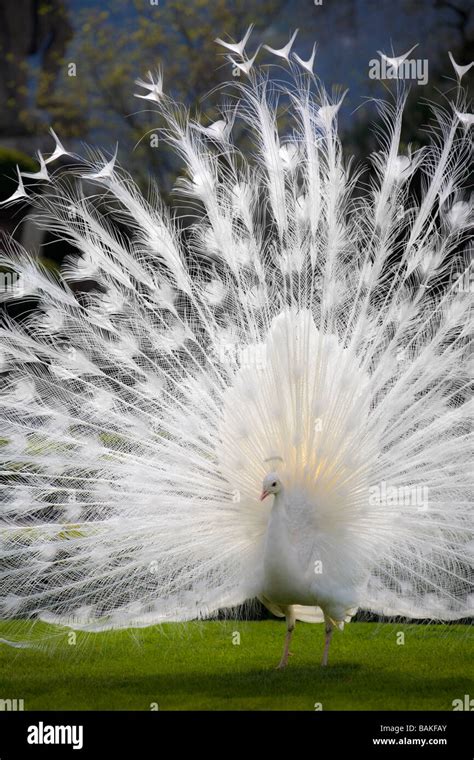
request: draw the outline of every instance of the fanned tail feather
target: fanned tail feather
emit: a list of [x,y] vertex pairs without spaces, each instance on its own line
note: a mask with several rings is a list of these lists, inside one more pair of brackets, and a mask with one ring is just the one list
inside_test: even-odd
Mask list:
[[[236,84],[238,102],[224,112],[225,140],[208,134],[159,91],[155,99],[168,124],[163,134],[184,161],[186,170],[176,189],[185,208],[175,219],[155,196],[149,203],[118,164],[96,154],[50,174],[33,200],[36,222],[74,245],[80,255],[67,257],[58,277],[10,240],[3,243],[0,266],[17,275],[18,289],[3,295],[8,302],[1,321],[1,395],[0,615],[4,618],[30,617],[95,630],[205,617],[261,594],[262,558],[269,507],[257,500],[268,457],[282,457],[281,476],[315,494],[318,506],[308,530],[308,558],[314,537],[335,575],[352,566],[366,580],[358,605],[387,614],[454,619],[473,613],[470,472],[472,403],[469,399],[470,310],[468,240],[472,227],[472,201],[463,191],[471,149],[468,130],[457,114],[468,112],[461,88],[451,111],[437,110],[430,144],[414,152],[401,153],[402,100],[379,108],[384,128],[368,185],[345,160],[336,130],[341,99],[333,101],[312,74],[292,63],[293,84],[273,84],[253,67],[246,84]],[[234,122],[253,134],[254,149],[244,156],[231,141]],[[280,133],[279,105],[284,101],[294,119],[289,132]],[[27,299],[35,308],[15,319],[10,303]],[[422,178],[420,200],[409,191],[413,177]],[[298,618],[313,618],[313,611],[300,608]]]

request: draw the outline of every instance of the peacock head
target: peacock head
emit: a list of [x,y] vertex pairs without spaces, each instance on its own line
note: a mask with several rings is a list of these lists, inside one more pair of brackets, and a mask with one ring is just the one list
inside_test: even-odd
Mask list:
[[263,480],[262,487],[262,492],[260,497],[260,501],[263,501],[268,495],[272,494],[276,494],[280,492],[282,488],[282,484],[280,478],[278,474],[274,472],[267,474]]

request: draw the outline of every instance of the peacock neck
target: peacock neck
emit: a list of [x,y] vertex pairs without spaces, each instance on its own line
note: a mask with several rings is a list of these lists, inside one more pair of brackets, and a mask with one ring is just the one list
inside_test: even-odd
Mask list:
[[274,495],[274,499],[271,514],[282,515],[286,514],[286,509],[285,492],[282,487],[279,492]]
[[285,494],[283,489],[275,495],[272,508],[269,519],[267,531],[267,546],[271,544],[273,548],[287,543],[287,515]]

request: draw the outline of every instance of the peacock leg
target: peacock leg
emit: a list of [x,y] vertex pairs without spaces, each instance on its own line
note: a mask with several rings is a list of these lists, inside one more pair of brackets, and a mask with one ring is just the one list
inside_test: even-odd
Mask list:
[[283,652],[282,657],[279,664],[276,669],[283,669],[287,666],[288,658],[290,654],[289,649],[293,633],[295,626],[295,618],[293,610],[294,608],[290,607],[287,609],[286,616],[287,632],[286,632],[284,648]]
[[326,619],[325,630],[325,642],[322,661],[321,664],[323,666],[327,666],[328,660],[329,649],[332,637],[334,626],[332,622]]

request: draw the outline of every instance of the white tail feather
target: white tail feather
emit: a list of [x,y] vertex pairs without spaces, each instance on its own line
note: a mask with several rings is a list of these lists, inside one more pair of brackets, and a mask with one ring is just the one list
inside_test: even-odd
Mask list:
[[[21,322],[4,315],[0,330],[2,353],[0,412],[3,427],[0,541],[2,562],[0,614],[8,619],[26,615],[92,630],[202,617],[262,594],[262,558],[270,506],[257,500],[267,458],[281,457],[280,472],[290,491],[311,500],[312,513],[295,511],[294,524],[301,537],[302,562],[322,558],[329,597],[339,578],[363,578],[356,604],[382,613],[455,619],[472,613],[469,483],[470,440],[468,372],[470,294],[462,289],[469,271],[466,248],[472,224],[472,201],[462,192],[470,147],[461,89],[451,116],[438,111],[439,127],[429,147],[404,155],[400,143],[403,102],[380,111],[387,128],[380,152],[374,157],[372,186],[365,196],[355,192],[359,175],[350,172],[337,135],[337,113],[343,99],[332,103],[303,60],[299,70],[288,56],[293,38],[281,52],[294,74],[294,84],[276,86],[296,117],[292,135],[280,136],[274,86],[247,60],[248,83],[236,85],[240,103],[224,116],[226,140],[216,140],[184,119],[158,85],[138,82],[149,89],[158,87],[157,106],[168,121],[164,135],[184,160],[187,172],[177,188],[188,206],[180,220],[145,200],[114,158],[88,161],[80,173],[107,193],[85,197],[78,170],[58,171],[34,201],[38,223],[74,244],[81,256],[66,259],[61,278],[55,278],[16,245],[6,246],[0,264],[18,275],[23,295],[38,298],[39,308]],[[231,127],[239,118],[254,132],[255,150],[245,159],[232,144]],[[424,176],[419,204],[408,191],[414,172]],[[96,290],[79,296],[70,287],[88,278],[98,284]],[[314,617],[309,608],[297,609],[299,619]],[[54,157],[65,152],[57,138]],[[340,619],[348,605],[340,598]]]

